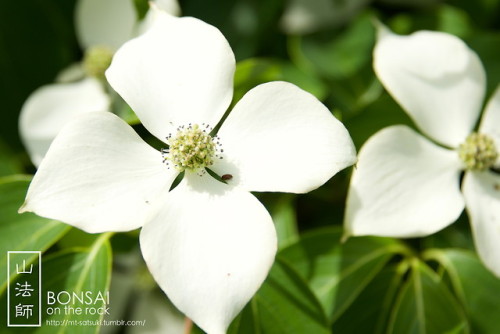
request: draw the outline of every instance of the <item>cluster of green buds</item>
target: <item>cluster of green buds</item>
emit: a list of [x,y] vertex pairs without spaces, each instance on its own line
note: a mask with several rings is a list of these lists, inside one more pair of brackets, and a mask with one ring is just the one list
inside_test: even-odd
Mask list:
[[466,169],[469,170],[480,171],[488,169],[494,166],[499,156],[494,140],[485,134],[473,133],[466,138],[465,142],[460,145],[458,149],[458,153],[460,158],[464,164]]
[[223,159],[220,155],[223,151],[221,148],[220,139],[216,136],[210,136],[211,129],[209,125],[202,124],[202,126],[189,124],[188,126],[180,126],[177,130],[175,136],[170,135],[166,137],[166,141],[170,148],[161,150],[164,161],[170,169],[171,166],[180,172],[187,170],[192,171],[205,172],[204,168],[213,165],[215,159]]

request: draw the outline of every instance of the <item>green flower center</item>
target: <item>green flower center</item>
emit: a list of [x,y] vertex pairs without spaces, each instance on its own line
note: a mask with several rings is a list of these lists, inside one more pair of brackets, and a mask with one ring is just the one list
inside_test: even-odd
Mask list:
[[208,125],[202,124],[202,126],[189,124],[188,126],[182,126],[178,128],[175,136],[170,135],[166,138],[169,149],[162,149],[162,153],[164,161],[168,166],[176,169],[180,172],[187,170],[205,172],[204,168],[213,165],[215,158],[223,159],[219,155],[222,151],[218,136],[213,137],[209,134],[211,129]]
[[471,170],[480,171],[488,169],[494,166],[499,156],[494,140],[486,135],[477,133],[473,133],[466,138],[465,142],[460,145],[458,149],[458,153],[467,170]]
[[86,50],[83,61],[83,66],[86,73],[90,76],[95,77],[99,79],[104,79],[104,74],[107,69],[110,65],[112,60],[113,54],[112,50],[104,46],[94,46]]

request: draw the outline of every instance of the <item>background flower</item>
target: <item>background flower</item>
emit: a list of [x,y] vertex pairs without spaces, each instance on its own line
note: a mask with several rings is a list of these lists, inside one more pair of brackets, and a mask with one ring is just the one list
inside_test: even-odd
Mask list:
[[[104,72],[110,64],[112,55],[123,43],[137,34],[147,29],[150,14],[143,20],[139,20],[139,14],[132,0],[79,0],[75,10],[75,21],[78,40],[84,54],[82,62],[75,63],[62,70],[56,79],[56,83],[38,88],[28,98],[22,107],[19,123],[19,133],[34,165],[38,166],[47,151],[50,144],[65,123],[78,114],[96,111],[111,111],[112,91],[104,80]],[[180,11],[177,0],[158,0],[155,5],[177,15]]]
[[[374,51],[374,68],[383,84],[400,103],[422,131],[432,139],[451,148],[440,147],[406,126],[394,126],[382,130],[369,139],[360,152],[359,162],[352,178],[345,221],[348,235],[374,235],[404,237],[417,237],[435,233],[457,220],[465,205],[470,216],[476,247],[484,262],[491,270],[500,275],[499,250],[493,240],[500,240],[498,234],[500,194],[495,187],[500,177],[494,169],[498,160],[499,130],[498,126],[500,90],[496,91],[485,110],[483,118],[477,134],[470,135],[478,118],[486,88],[486,80],[484,70],[478,56],[456,37],[442,33],[422,31],[406,37],[393,34],[381,25],[379,29],[379,38]],[[463,170],[467,170],[462,188],[465,196],[461,195],[459,178]]]

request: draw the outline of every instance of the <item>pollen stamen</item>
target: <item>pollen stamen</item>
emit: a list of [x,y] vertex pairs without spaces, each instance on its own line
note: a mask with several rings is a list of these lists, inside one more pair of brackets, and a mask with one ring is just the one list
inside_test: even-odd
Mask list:
[[201,127],[199,125],[190,123],[186,126],[183,125],[177,128],[177,133],[174,135],[170,134],[166,137],[166,141],[170,148],[161,150],[164,161],[170,169],[171,165],[180,172],[187,170],[192,171],[197,171],[200,176],[206,172],[204,168],[213,165],[215,158],[223,159],[220,155],[222,151],[219,137],[210,135],[211,129],[209,125],[203,123]]
[[458,151],[459,156],[467,170],[481,171],[486,170],[494,166],[499,156],[494,140],[485,134],[473,133],[467,137],[464,143],[459,146]]

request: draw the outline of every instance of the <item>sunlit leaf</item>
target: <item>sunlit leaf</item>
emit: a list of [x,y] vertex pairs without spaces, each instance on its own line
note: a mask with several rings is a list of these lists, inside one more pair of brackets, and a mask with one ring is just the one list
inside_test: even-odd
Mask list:
[[341,112],[343,122],[359,114],[378,100],[383,94],[384,90],[381,84],[374,74],[370,64],[366,64],[358,73],[352,75],[347,78],[330,81],[330,96],[328,102],[333,106],[335,111],[337,110]]
[[[108,235],[104,234],[93,243],[90,247],[76,249],[55,254],[43,261],[43,269],[42,284],[44,292],[53,291],[56,295],[61,291],[66,291],[78,294],[91,292],[93,300],[90,304],[77,302],[70,305],[75,308],[81,307],[84,313],[80,315],[63,312],[59,315],[45,316],[44,320],[75,321],[89,321],[90,325],[84,326],[67,326],[59,331],[59,333],[95,333],[99,327],[95,322],[103,317],[100,313],[104,313],[106,306],[104,302],[94,300],[100,292],[106,301],[106,296],[109,286],[111,271],[111,250],[108,240]],[[36,333],[52,333],[52,327],[46,326],[39,329]],[[44,299],[44,304],[42,307],[46,310],[49,306],[54,308],[58,307],[63,308],[61,304],[47,305],[47,299]],[[97,313],[92,314],[94,309]],[[90,323],[94,321],[94,326]]]
[[425,264],[416,259],[414,259],[408,280],[401,289],[392,313],[387,333],[391,334],[410,333],[421,334],[468,333],[468,326],[466,318],[460,306],[440,277]]
[[[17,214],[19,208],[23,203],[31,177],[20,175],[7,177],[0,178],[0,268],[7,268],[7,251],[43,251],[47,249],[58,240],[69,230],[69,226],[55,221],[39,217],[31,213]],[[4,292],[8,284],[6,275],[0,275],[0,293]],[[15,270],[9,274],[10,280],[14,279],[16,275]],[[31,259],[31,262],[35,259],[34,255]]]
[[[319,303],[305,283],[294,270],[284,263],[277,261],[273,267],[268,278],[256,295],[250,305],[258,322],[253,327],[258,328],[260,333],[290,334],[315,333],[329,333],[327,326],[327,320]],[[240,324],[240,327],[246,327],[245,324]]]
[[271,213],[278,237],[278,246],[280,249],[298,241],[299,237],[299,232],[298,232],[296,215],[294,205],[294,195],[286,194],[275,199],[272,204],[267,206]]
[[358,150],[367,139],[378,131],[388,126],[400,124],[411,126],[413,126],[413,122],[411,120],[401,108],[388,94],[385,94],[372,104],[355,115],[352,116],[345,120],[344,123],[349,131]]
[[235,85],[234,101],[238,101],[244,94],[257,85],[271,81],[287,81],[292,83],[316,96],[320,100],[324,98],[327,92],[326,88],[322,82],[315,76],[305,72],[288,62],[276,59],[270,59],[252,58],[237,63],[234,85]]
[[381,270],[360,294],[350,306],[332,325],[333,333],[341,333],[345,334],[352,333],[360,333],[381,334],[385,333],[389,316],[393,306],[396,294],[403,281],[404,275],[407,269],[408,268],[400,265],[389,266]]
[[[278,260],[274,265],[268,277],[256,295],[233,322],[228,330],[228,334],[302,334],[306,333],[325,334],[330,333],[327,320],[319,303],[306,284],[290,266]],[[204,333],[196,327],[191,334]]]
[[304,235],[299,242],[284,249],[278,255],[294,267],[298,272],[309,284],[325,310],[330,321],[335,321],[351,304],[381,269],[394,255],[405,251],[400,243],[392,239],[367,237],[351,238],[346,243],[341,243],[342,231],[334,228],[315,231]]
[[438,30],[446,32],[457,36],[461,38],[464,38],[470,35],[472,30],[469,18],[467,12],[458,8],[451,6],[443,5],[438,12],[439,19],[439,23]]
[[450,249],[444,250],[434,249],[426,253],[428,258],[439,262],[445,269],[450,279],[452,287],[462,304],[464,308],[470,323],[472,333],[477,334],[497,334],[500,327],[500,319],[499,315],[500,305],[500,279],[496,278],[492,273],[488,271],[473,252],[455,249]]
[[343,31],[332,38],[332,34],[313,35],[305,37],[298,37],[290,41],[290,49],[292,60],[302,68],[310,72],[317,73],[330,78],[335,79],[345,78],[355,73],[364,65],[368,63],[371,58],[371,53],[375,40],[375,36],[374,27],[371,21],[371,14],[366,13],[361,15],[350,25]]
[[[111,249],[108,242],[109,234],[102,234],[89,248],[76,248],[42,256],[42,327],[13,328],[5,329],[2,333],[25,333],[50,334],[55,332],[59,334],[72,333],[84,334],[97,333],[99,329],[99,321],[107,311],[105,304],[108,300],[107,293],[109,286],[111,270]],[[5,294],[1,302],[0,311],[4,313],[7,302]],[[76,311],[79,307],[81,311]]]

